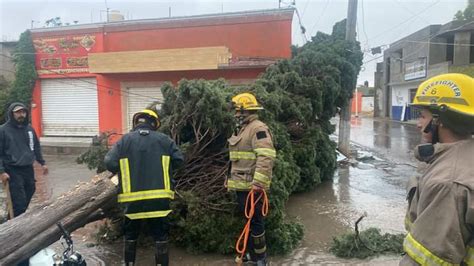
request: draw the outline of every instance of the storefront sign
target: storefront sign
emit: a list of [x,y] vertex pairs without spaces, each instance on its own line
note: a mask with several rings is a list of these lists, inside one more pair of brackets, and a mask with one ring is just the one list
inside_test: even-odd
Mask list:
[[426,58],[423,58],[413,62],[405,63],[405,81],[410,80],[421,78],[425,78],[427,74],[426,62]]
[[67,67],[87,67],[88,65],[88,57],[69,57],[71,58],[67,58]]
[[36,52],[36,67],[39,74],[44,75],[74,73],[88,73],[88,52],[96,52],[96,36],[87,34],[82,35],[68,35],[55,38],[34,38],[33,42]]
[[61,58],[47,58],[45,59],[41,59],[41,68],[59,68],[62,66],[62,62]]

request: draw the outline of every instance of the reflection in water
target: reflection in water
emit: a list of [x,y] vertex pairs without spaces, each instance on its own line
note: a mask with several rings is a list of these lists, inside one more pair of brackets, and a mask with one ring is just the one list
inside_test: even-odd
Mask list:
[[[287,211],[290,216],[298,216],[305,227],[305,236],[301,247],[291,255],[291,261],[297,265],[316,263],[349,263],[323,253],[327,252],[332,240],[336,236],[352,230],[356,219],[366,211],[369,215],[360,225],[362,230],[371,227],[376,227],[385,232],[404,232],[403,223],[404,213],[406,208],[404,186],[406,173],[415,169],[408,166],[402,169],[395,168],[382,161],[367,163],[361,163],[356,167],[339,167],[332,181],[324,182],[313,191],[292,196],[287,206]],[[392,261],[385,261],[381,264],[397,265],[398,257]],[[290,262],[289,257],[277,262]],[[384,165],[384,169],[377,165]]]
[[407,142],[407,149],[410,151],[412,151],[415,147],[421,143],[421,134],[417,129],[415,134],[412,130],[407,130],[410,128],[405,128],[408,126],[405,126],[403,127],[405,131],[409,131],[404,135],[409,136],[411,136],[406,138]]
[[392,137],[390,133],[390,124],[387,123],[374,120],[373,123],[373,128],[374,140],[373,144],[375,147],[382,148],[390,149],[391,147],[391,141]]
[[358,126],[362,125],[362,118],[358,117],[351,117],[350,124],[351,122],[351,126]]

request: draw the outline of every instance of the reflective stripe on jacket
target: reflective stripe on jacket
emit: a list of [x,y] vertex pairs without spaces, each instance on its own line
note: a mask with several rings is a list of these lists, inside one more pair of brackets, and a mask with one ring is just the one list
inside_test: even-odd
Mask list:
[[126,216],[131,219],[140,219],[162,217],[166,216],[171,212],[169,204],[170,199],[174,199],[174,193],[171,176],[173,169],[180,165],[183,161],[183,156],[173,141],[167,135],[150,130],[146,128],[138,128],[134,131],[123,136],[106,155],[105,162],[108,170],[115,173],[119,173],[119,189],[118,202],[123,204]]
[[424,173],[419,179],[414,178],[410,180],[408,188],[408,207],[405,225],[409,232],[403,244],[406,254],[399,265],[474,265],[474,156],[474,139],[435,145],[435,153]]
[[227,186],[229,190],[250,190],[253,184],[255,184],[268,190],[271,183],[273,163],[276,157],[276,152],[273,146],[272,136],[268,128],[264,123],[260,121],[256,115],[252,115],[248,117],[249,122],[241,128],[238,134],[228,139],[231,164],[231,174],[227,182]]

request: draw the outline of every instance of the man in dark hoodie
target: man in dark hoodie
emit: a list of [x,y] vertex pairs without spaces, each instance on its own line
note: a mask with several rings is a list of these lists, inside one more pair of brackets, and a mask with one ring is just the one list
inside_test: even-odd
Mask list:
[[0,127],[0,180],[4,183],[9,182],[11,197],[13,205],[14,216],[16,217],[25,212],[35,191],[35,181],[33,165],[35,160],[41,164],[44,176],[48,173],[48,169],[42,156],[39,141],[35,132],[29,123],[28,109],[23,103],[14,103],[9,106],[7,113],[8,117],[6,123]]

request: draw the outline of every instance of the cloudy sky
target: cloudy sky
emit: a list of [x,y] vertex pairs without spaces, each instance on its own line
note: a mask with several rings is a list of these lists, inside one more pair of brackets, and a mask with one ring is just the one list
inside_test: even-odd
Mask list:
[[[176,0],[172,1],[156,0],[137,0],[133,1],[113,0],[61,0],[50,1],[44,0],[0,0],[0,36],[2,40],[16,40],[21,32],[28,28],[35,27],[43,27],[46,20],[55,17],[61,17],[62,22],[73,22],[86,23],[104,21],[106,5],[112,10],[118,10],[128,19],[135,19],[167,17],[171,6],[171,16],[181,16],[260,9],[278,8],[278,0]],[[369,51],[372,47],[387,45],[430,24],[443,24],[449,22],[453,17],[457,10],[463,9],[467,4],[467,0],[359,0],[358,8],[357,27],[358,39],[366,52],[364,58],[364,65],[359,77],[358,83],[362,84],[367,79],[372,86],[376,62],[382,61],[378,55],[371,55]],[[318,31],[330,33],[334,24],[347,16],[347,0],[295,0],[297,8],[301,17],[301,23],[307,29],[306,38],[309,39]],[[299,21],[296,15],[293,22],[293,44],[304,45],[305,39],[299,28]],[[289,3],[293,0],[287,0],[282,2]]]

